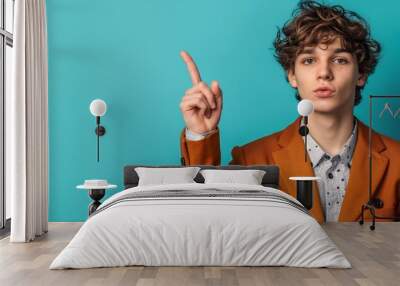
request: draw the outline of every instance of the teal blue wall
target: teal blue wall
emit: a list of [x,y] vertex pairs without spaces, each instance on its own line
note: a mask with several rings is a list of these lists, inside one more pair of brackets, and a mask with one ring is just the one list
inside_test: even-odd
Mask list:
[[[180,50],[184,49],[190,52],[198,64],[205,81],[219,80],[224,92],[224,107],[220,125],[223,163],[230,161],[230,148],[284,128],[296,117],[296,101],[280,67],[273,58],[272,42],[277,26],[281,26],[289,17],[297,1],[282,0],[278,1],[266,0],[239,1],[149,0],[144,1],[122,0],[116,1],[102,0],[47,0],[49,63],[50,184],[49,215],[51,221],[81,221],[87,218],[87,206],[90,201],[85,191],[78,190],[74,187],[88,178],[104,178],[120,187],[109,195],[121,190],[123,166],[127,164],[180,164],[179,137],[183,122],[179,109],[179,103],[190,82],[186,69],[179,56]],[[383,50],[381,62],[364,91],[364,96],[371,94],[400,94],[400,84],[398,78],[398,65],[400,61],[400,23],[398,14],[400,1],[351,1],[334,1],[358,12],[370,22],[374,37],[382,43]],[[96,162],[95,118],[89,113],[89,104],[95,97],[107,101],[108,110],[102,122],[108,131],[101,141],[101,162]],[[368,100],[365,99],[356,110],[356,115],[363,120],[367,120]],[[399,139],[399,129],[391,128],[386,132]]]

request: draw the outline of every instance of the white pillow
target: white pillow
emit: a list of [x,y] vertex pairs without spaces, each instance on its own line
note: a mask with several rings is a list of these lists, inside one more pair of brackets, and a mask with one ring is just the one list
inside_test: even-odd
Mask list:
[[138,174],[139,178],[138,186],[152,185],[173,184],[196,183],[193,179],[195,178],[200,169],[199,167],[193,167],[171,168],[156,168],[140,167],[136,167],[135,170]]
[[244,170],[223,170],[207,169],[205,170],[201,170],[200,172],[204,178],[206,183],[233,183],[242,184],[261,185],[263,177],[266,172],[262,170],[256,170],[252,169]]

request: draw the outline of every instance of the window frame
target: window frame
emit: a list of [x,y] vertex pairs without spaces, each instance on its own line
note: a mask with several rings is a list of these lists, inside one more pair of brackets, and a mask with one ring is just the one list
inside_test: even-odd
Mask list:
[[[10,219],[6,219],[6,200],[5,177],[5,105],[6,83],[6,65],[7,53],[6,55],[7,46],[13,48],[13,33],[11,33],[6,30],[6,26],[7,16],[6,6],[6,0],[0,0],[1,10],[0,33],[0,57],[1,61],[0,74],[0,236],[2,236],[9,232],[10,228]],[[12,12],[14,15],[15,0],[7,0],[12,2],[13,7]],[[11,17],[15,17],[12,14]]]

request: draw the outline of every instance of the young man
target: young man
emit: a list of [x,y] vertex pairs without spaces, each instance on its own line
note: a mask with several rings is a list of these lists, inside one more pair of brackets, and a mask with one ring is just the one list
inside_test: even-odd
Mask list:
[[[280,189],[296,197],[296,185],[287,178],[293,176],[318,176],[322,179],[314,186],[318,194],[314,198],[311,214],[320,222],[329,221],[357,221],[360,217],[362,205],[368,201],[368,128],[353,115],[354,106],[360,102],[362,89],[365,85],[369,75],[374,71],[380,51],[380,44],[371,38],[368,27],[364,20],[355,13],[347,11],[340,6],[326,6],[313,1],[302,1],[291,20],[278,32],[274,43],[277,59],[286,71],[288,83],[296,90],[296,99],[310,99],[314,105],[314,112],[309,116],[308,161],[304,161],[304,140],[298,130],[302,123],[299,117],[284,130],[259,139],[240,147],[233,147],[231,164],[247,165],[262,164],[271,164],[278,165],[280,169]],[[201,81],[199,72],[193,60],[185,51],[180,54],[187,65],[194,86],[187,90],[180,106],[186,126],[181,136],[182,161],[186,165],[210,164],[220,165],[220,151],[218,125],[222,109],[222,92],[217,82],[213,81],[210,87]],[[374,132],[372,136],[372,157],[374,164],[372,183],[372,193],[377,209],[377,215],[393,217],[399,215],[400,177],[400,143],[387,137]]]

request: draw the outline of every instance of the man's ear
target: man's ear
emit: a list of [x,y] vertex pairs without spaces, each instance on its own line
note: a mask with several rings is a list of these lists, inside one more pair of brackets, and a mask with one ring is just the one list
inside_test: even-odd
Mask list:
[[365,85],[367,78],[368,77],[364,74],[360,74],[358,79],[357,82],[357,86],[362,87]]
[[290,84],[293,88],[297,88],[298,87],[297,84],[296,76],[295,76],[293,71],[291,68],[287,73],[288,80]]

